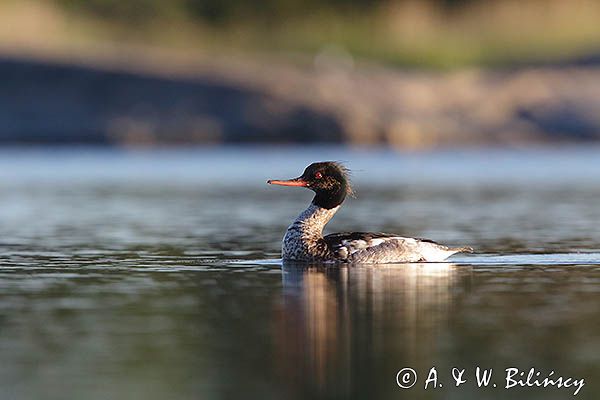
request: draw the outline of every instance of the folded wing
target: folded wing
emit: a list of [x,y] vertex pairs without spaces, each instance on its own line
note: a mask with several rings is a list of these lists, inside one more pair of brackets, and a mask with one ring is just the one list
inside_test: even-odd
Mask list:
[[354,232],[350,233],[338,233],[325,236],[324,239],[330,249],[337,259],[344,262],[363,263],[433,262],[439,262],[443,261],[453,254],[463,251],[469,251],[469,248],[450,248],[439,244],[433,241],[425,239],[408,238],[392,234],[361,232]]

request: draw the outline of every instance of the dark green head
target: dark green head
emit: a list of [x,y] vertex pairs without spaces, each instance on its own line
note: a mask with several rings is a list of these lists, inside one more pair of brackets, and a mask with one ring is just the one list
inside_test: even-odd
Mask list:
[[352,190],[349,179],[349,171],[342,164],[332,161],[314,163],[308,166],[300,177],[288,180],[270,180],[266,183],[284,186],[289,186],[306,187],[314,191],[316,195],[313,200],[313,204],[323,208],[330,209],[340,205],[348,194],[352,194]]

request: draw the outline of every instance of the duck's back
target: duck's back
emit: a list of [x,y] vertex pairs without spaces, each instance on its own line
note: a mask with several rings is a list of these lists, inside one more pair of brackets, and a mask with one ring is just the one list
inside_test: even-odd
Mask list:
[[355,263],[389,263],[412,262],[440,262],[445,260],[453,254],[463,251],[470,251],[470,248],[451,248],[439,244],[431,240],[402,237],[394,234],[361,232],[353,232],[351,233],[339,233],[327,235],[324,239],[333,254],[341,261]]

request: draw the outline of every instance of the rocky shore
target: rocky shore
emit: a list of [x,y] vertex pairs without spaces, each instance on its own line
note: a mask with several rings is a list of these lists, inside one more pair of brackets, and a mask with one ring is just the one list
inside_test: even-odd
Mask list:
[[143,68],[107,63],[45,61],[7,56],[0,58],[0,144],[46,144],[171,145],[233,143],[346,143],[356,145],[375,145],[388,144],[401,149],[420,149],[436,147],[498,145],[515,146],[542,143],[562,143],[600,140],[600,67],[593,63],[585,65],[524,67],[500,70],[475,69],[446,72],[400,70],[374,65],[362,65],[336,54],[322,54],[309,63],[292,64],[267,62],[209,61],[177,69],[161,68],[159,59]]

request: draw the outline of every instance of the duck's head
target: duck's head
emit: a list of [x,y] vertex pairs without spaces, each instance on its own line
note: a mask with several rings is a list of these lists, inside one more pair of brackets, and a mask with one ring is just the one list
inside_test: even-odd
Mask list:
[[334,208],[340,205],[348,194],[352,194],[352,190],[349,179],[349,171],[341,163],[330,161],[314,163],[308,166],[300,177],[287,180],[267,180],[268,184],[287,186],[305,187],[314,191],[316,195],[313,200],[314,204],[320,207],[328,209]]

